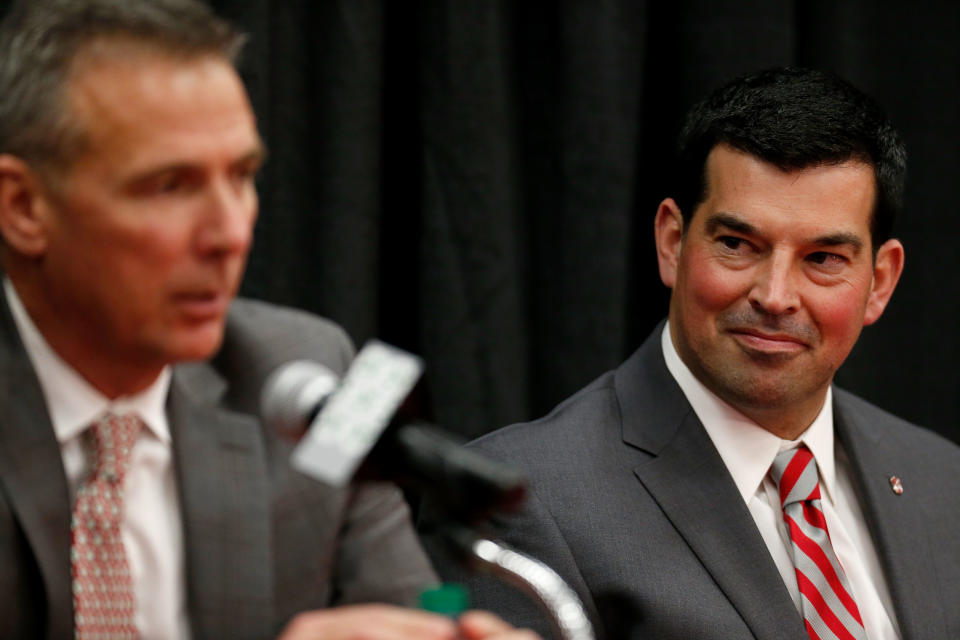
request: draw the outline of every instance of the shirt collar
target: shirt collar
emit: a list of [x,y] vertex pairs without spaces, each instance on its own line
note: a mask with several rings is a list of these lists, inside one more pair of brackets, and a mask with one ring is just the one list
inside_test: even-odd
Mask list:
[[821,483],[826,493],[826,499],[833,501],[836,474],[835,467],[832,401],[832,388],[828,387],[824,404],[814,421],[800,437],[792,441],[780,439],[721,399],[696,378],[679,356],[670,337],[669,321],[661,333],[661,345],[668,370],[676,381],[713,442],[745,502],[749,502],[763,482],[776,455],[781,451],[794,448],[802,442],[810,449],[817,463]]
[[156,437],[166,444],[170,443],[170,433],[165,411],[165,404],[171,377],[170,367],[165,367],[159,376],[147,389],[132,395],[110,400],[91,385],[52,349],[29,316],[9,278],[4,277],[3,282],[5,296],[26,351],[39,380],[58,442],[62,444],[79,435],[96,419],[109,410],[116,413],[136,412]]

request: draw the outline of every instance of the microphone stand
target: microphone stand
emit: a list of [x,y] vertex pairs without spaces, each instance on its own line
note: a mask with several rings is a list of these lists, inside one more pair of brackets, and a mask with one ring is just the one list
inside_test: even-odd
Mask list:
[[534,600],[550,617],[554,630],[560,640],[595,640],[594,632],[580,600],[576,594],[556,572],[544,563],[494,540],[481,537],[466,527],[443,527],[444,537],[463,555],[467,556],[473,565],[501,579],[519,589]]

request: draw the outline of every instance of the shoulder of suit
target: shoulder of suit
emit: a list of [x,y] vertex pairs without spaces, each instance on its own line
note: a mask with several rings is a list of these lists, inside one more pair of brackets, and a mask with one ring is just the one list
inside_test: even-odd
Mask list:
[[619,441],[619,410],[613,383],[615,373],[611,371],[604,374],[559,404],[546,415],[533,421],[513,424],[493,431],[473,441],[469,446],[498,456],[505,459],[515,459],[537,455],[547,448],[558,449],[577,448],[577,442],[583,439],[597,440],[607,437],[602,433],[608,428],[616,430],[609,436]]
[[848,391],[834,387],[834,409],[845,418],[852,421],[866,429],[878,431],[881,437],[899,443],[907,450],[919,449],[925,452],[934,452],[940,455],[952,456],[960,460],[960,445],[925,427],[912,423],[893,414]]
[[308,360],[322,364],[338,374],[342,374],[348,367],[354,355],[352,343],[344,330],[331,321],[304,311],[248,299],[236,299],[228,314],[221,347],[209,362],[184,363],[178,366],[176,372],[188,385],[205,386],[219,385],[224,389],[223,400],[227,405],[240,411],[254,413],[258,411],[259,395],[266,380],[281,365],[294,360]]
[[238,298],[234,301],[228,314],[223,346],[219,357],[232,352],[242,352],[247,360],[270,363],[277,366],[290,360],[305,359],[317,361],[340,373],[346,369],[354,354],[353,344],[345,331],[333,321],[306,311],[251,299]]
[[267,334],[278,328],[284,329],[293,328],[326,335],[349,342],[349,338],[341,327],[333,321],[305,310],[275,304],[259,300],[244,298],[237,298],[232,303],[227,319],[228,326],[238,326],[248,331]]
[[639,348],[616,368],[602,374],[587,385],[561,402],[545,416],[531,422],[514,424],[492,432],[474,441],[471,445],[479,449],[512,457],[523,454],[527,445],[534,450],[534,455],[543,451],[542,441],[550,442],[553,448],[559,450],[570,449],[588,441],[591,445],[601,441],[620,443],[623,437],[621,430],[625,411],[634,410],[645,414],[647,406],[676,404],[680,411],[689,411],[687,402],[676,403],[663,395],[664,385],[672,385],[674,394],[682,394],[666,368],[660,346],[661,322]]

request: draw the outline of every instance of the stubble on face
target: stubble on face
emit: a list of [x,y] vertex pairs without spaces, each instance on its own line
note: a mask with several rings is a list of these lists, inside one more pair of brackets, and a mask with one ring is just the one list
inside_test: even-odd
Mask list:
[[[750,413],[774,410],[779,407],[790,407],[804,402],[810,394],[810,389],[825,389],[830,383],[835,370],[834,366],[820,364],[810,355],[820,344],[820,332],[814,323],[796,317],[767,314],[747,306],[726,309],[718,313],[715,320],[716,338],[709,340],[698,340],[692,344],[685,333],[678,332],[675,344],[679,354],[697,378],[728,403]],[[748,336],[755,333],[793,339],[798,346],[788,350],[774,351],[752,348],[744,342],[739,342],[728,336],[735,334]]]

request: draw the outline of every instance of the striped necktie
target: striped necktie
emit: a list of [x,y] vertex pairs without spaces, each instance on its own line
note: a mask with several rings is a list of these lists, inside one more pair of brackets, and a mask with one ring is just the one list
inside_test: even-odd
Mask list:
[[795,449],[784,451],[778,454],[771,468],[771,476],[778,487],[784,517],[792,542],[791,549],[801,600],[801,607],[807,632],[811,639],[824,640],[866,640],[866,635],[858,608],[855,602],[848,582],[831,544],[822,508],[817,464],[807,446],[801,445]]
[[107,414],[90,426],[95,451],[92,460],[93,471],[78,490],[73,513],[71,554],[76,640],[131,640],[139,637],[134,622],[135,603],[131,577],[121,534],[123,518],[123,483],[133,446],[141,426],[139,418],[132,414],[121,415]]

